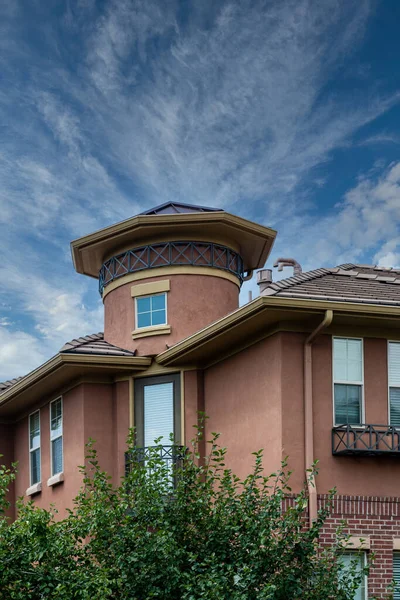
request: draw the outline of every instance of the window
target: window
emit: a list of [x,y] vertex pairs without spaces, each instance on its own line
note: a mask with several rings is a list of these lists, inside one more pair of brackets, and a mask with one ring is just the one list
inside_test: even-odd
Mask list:
[[40,441],[40,412],[39,410],[29,415],[29,442],[30,464],[30,486],[35,485],[41,481],[41,464]]
[[400,600],[400,552],[394,552],[393,555],[393,579],[395,583],[396,586],[393,597],[393,600]]
[[396,426],[400,426],[400,342],[389,342],[388,347],[389,391],[389,402],[390,424]]
[[180,398],[180,374],[140,379],[135,380],[135,405],[134,409],[137,438],[137,446],[145,447],[154,445],[154,440],[162,437],[161,444],[166,446],[171,445],[170,434],[174,434],[175,443],[180,444],[181,411]]
[[335,425],[341,425],[345,424],[358,425],[362,423],[363,419],[363,348],[361,339],[339,338],[333,338],[333,368],[334,390],[334,417]]
[[63,424],[62,403],[62,399],[58,398],[50,403],[50,433],[51,455],[51,476],[55,475],[63,471]]
[[[341,557],[341,561],[343,566],[343,570],[345,571],[351,568],[352,564],[356,561],[356,568],[357,574],[362,572],[366,565],[366,552],[345,552]],[[354,596],[354,600],[367,600],[367,594],[366,577],[363,575],[360,585],[356,591]]]
[[149,296],[141,297],[136,298],[136,329],[159,325],[163,325],[167,323],[167,306],[166,293],[162,293]]

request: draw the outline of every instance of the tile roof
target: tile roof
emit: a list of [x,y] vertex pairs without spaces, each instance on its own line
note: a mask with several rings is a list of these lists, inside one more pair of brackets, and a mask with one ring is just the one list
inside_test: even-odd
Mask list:
[[104,340],[104,334],[100,332],[98,333],[89,335],[74,339],[67,343],[61,348],[60,353],[86,354],[96,355],[119,356],[117,357],[126,356],[135,356],[136,352],[123,349],[112,344]]
[[[129,351],[118,347],[105,341],[103,332],[98,333],[85,336],[69,341],[61,348],[60,353],[106,356],[114,356],[118,357],[129,356],[135,356],[136,352],[134,351]],[[0,395],[10,388],[24,377],[18,377],[4,382],[0,382]]]
[[18,377],[7,381],[1,382],[0,383],[0,394],[6,390],[11,387],[20,380],[22,379],[22,377]]
[[308,298],[318,300],[324,300],[358,302],[373,304],[384,304],[394,306],[400,306],[400,269],[346,263],[334,268],[322,268],[307,272],[279,281],[273,282],[263,291],[261,295],[298,298]]
[[167,202],[141,213],[141,215],[156,215],[163,214],[186,213],[193,213],[210,212],[221,211],[224,209],[194,205],[182,203],[171,202]]

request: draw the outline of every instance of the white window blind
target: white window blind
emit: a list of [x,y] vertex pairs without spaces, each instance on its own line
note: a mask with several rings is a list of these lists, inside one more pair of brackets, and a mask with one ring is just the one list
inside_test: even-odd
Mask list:
[[362,340],[358,339],[342,338],[333,338],[333,365],[334,387],[334,401],[335,425],[349,424],[356,425],[362,423],[362,402],[363,380],[363,349]]
[[33,485],[41,481],[41,465],[40,442],[40,411],[37,411],[29,416],[29,441],[30,463],[30,485]]
[[393,555],[393,578],[396,585],[396,588],[393,596],[393,600],[400,600],[400,552],[394,552]]
[[388,349],[388,366],[389,392],[390,414],[390,424],[396,426],[400,426],[400,342],[389,342]]
[[60,398],[50,403],[50,428],[51,450],[51,474],[54,475],[63,472],[63,442],[62,438],[63,434],[63,414],[62,399]]
[[155,440],[162,436],[163,438],[161,442],[164,445],[170,445],[170,434],[174,432],[174,386],[173,382],[144,386],[144,446],[153,446]]
[[[365,553],[363,552],[355,553],[357,552],[349,552],[342,555],[340,560],[343,566],[343,570],[350,570],[352,563],[356,561],[357,572],[360,573],[363,569],[365,565]],[[361,583],[359,587],[356,591],[354,596],[354,600],[367,600],[366,592],[365,577],[363,577]]]
[[400,388],[400,342],[389,342],[389,346],[388,350],[389,354],[389,386],[396,386]]

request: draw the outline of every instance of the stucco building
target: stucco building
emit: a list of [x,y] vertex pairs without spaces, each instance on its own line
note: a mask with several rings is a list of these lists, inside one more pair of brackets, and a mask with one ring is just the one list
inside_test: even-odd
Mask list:
[[240,477],[248,473],[252,463],[252,452],[264,447],[266,468],[271,473],[288,455],[294,492],[302,486],[307,468],[318,458],[320,471],[315,488],[310,489],[309,518],[313,518],[333,485],[339,492],[325,534],[328,541],[338,521],[345,517],[361,562],[365,553],[375,551],[376,561],[369,578],[356,597],[382,596],[393,575],[400,576],[400,421],[400,270],[350,264],[303,273],[293,260],[294,276],[273,282],[270,270],[259,271],[260,295],[239,308],[239,293],[242,282],[264,266],[276,237],[276,231],[217,209],[170,203],[76,240],[71,244],[74,267],[81,274],[97,278],[104,305],[104,333],[82,336],[66,344],[57,355],[26,376],[0,384],[0,452],[6,465],[18,460],[19,470],[12,498],[25,495],[44,508],[55,502],[62,516],[82,483],[76,466],[83,463],[88,437],[96,439],[100,462],[116,483],[124,473],[128,427],[136,426],[140,446],[150,446],[155,438],[173,432],[177,443],[186,444],[192,437],[199,410],[207,413],[207,431],[221,431],[221,443],[229,448],[229,464]]

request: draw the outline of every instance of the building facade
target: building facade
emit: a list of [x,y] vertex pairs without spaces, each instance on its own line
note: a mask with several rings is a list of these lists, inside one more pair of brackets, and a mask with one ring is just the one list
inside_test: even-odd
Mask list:
[[71,243],[74,266],[79,273],[97,278],[104,305],[104,332],[78,338],[66,344],[57,355],[26,376],[0,384],[0,452],[6,465],[18,460],[19,470],[10,500],[26,495],[42,508],[54,503],[62,516],[82,485],[77,466],[84,462],[85,444],[90,437],[95,439],[101,465],[117,484],[125,470],[126,439],[130,427],[136,426],[138,446],[146,448],[161,434],[166,441],[172,431],[176,442],[188,446],[200,411],[207,413],[206,438],[212,430],[221,432],[221,444],[228,447],[229,466],[241,477],[250,471],[254,450],[265,449],[265,469],[272,473],[286,456],[293,471],[292,488],[296,492],[302,487],[306,471],[317,458],[320,470],[314,487],[310,487],[309,517],[311,521],[334,485],[338,494],[323,536],[329,541],[338,522],[346,518],[352,546],[361,563],[370,551],[377,556],[368,580],[356,597],[363,600],[371,594],[383,598],[388,584],[400,570],[400,283],[400,270],[348,264],[303,273],[293,260],[296,275],[274,283],[270,271],[260,271],[260,296],[239,308],[239,291],[244,280],[251,278],[255,269],[263,269],[277,232],[220,210],[170,203],[77,240]]

